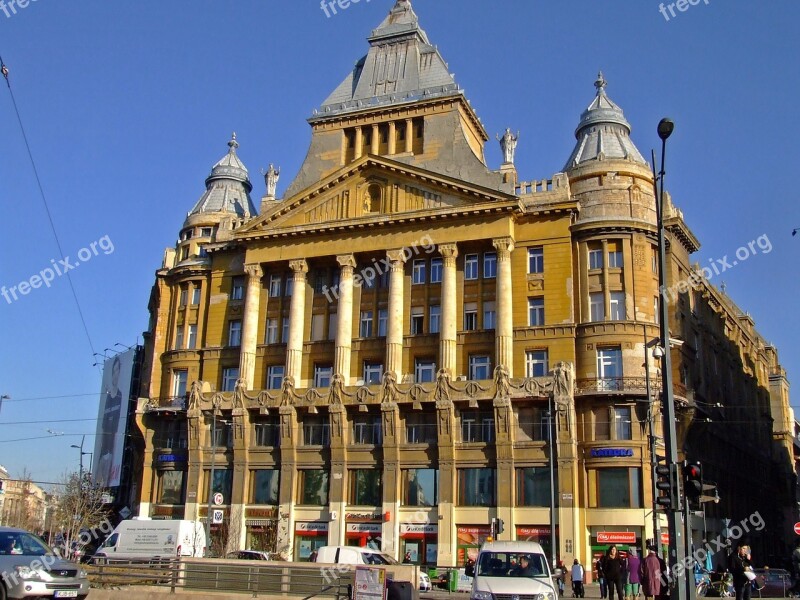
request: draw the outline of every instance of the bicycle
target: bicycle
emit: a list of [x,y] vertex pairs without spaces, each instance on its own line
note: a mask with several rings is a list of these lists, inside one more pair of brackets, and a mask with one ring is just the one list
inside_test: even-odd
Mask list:
[[[735,594],[733,586],[733,582],[731,574],[726,572],[721,574],[703,569],[697,578],[697,583],[696,594],[698,598],[705,597],[733,597]],[[719,578],[712,578],[712,575],[719,575]]]

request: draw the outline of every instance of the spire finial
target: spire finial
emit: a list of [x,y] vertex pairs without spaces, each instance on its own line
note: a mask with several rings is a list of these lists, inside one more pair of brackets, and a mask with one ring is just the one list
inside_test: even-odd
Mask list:
[[599,71],[597,80],[594,84],[597,90],[597,95],[605,95],[605,87],[607,86],[607,82],[604,77],[602,71]]
[[236,133],[234,132],[233,131],[231,139],[228,143],[229,149],[230,147],[230,152],[231,152],[235,153],[236,149],[240,146],[239,145],[236,139]]

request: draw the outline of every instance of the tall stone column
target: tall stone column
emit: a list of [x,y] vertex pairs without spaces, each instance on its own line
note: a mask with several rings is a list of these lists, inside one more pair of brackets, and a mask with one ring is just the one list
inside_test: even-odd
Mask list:
[[260,310],[261,280],[263,276],[263,268],[257,264],[244,265],[248,277],[245,301],[240,360],[240,378],[244,380],[245,389],[250,390],[255,388],[254,382],[258,325]]
[[380,141],[379,128],[378,124],[372,124],[371,143],[371,154],[377,155],[379,152]]
[[355,257],[351,254],[337,256],[337,261],[341,267],[339,283],[339,294],[337,318],[337,329],[335,345],[335,359],[334,372],[341,375],[345,386],[350,385],[351,372],[352,332],[353,302],[353,275],[356,264]]
[[406,119],[405,136],[405,152],[410,154],[413,150],[413,123],[412,119]]
[[387,251],[387,256],[390,263],[390,273],[387,335],[386,344],[386,371],[394,374],[398,382],[402,382],[403,370],[403,328],[404,316],[403,312],[404,304],[404,266],[406,258],[402,249]]
[[439,250],[443,260],[443,275],[441,291],[441,317],[440,340],[440,368],[447,370],[451,377],[456,375],[457,321],[456,311],[457,307],[456,284],[456,259],[458,252],[456,243],[439,245]]
[[363,153],[363,132],[361,127],[357,126],[355,130],[354,151],[354,159],[357,159],[361,157]]
[[295,385],[299,385],[301,374],[305,314],[306,276],[308,269],[308,263],[303,259],[290,261],[290,267],[293,272],[293,289],[290,310],[289,332],[286,357],[286,376],[291,377]]
[[509,237],[493,239],[493,245],[497,252],[496,306],[497,310],[496,335],[496,366],[505,366],[509,377],[513,377],[513,318],[512,285],[511,253],[514,248],[514,240]]
[[396,153],[396,123],[392,120],[389,124],[388,143],[388,154],[392,155]]

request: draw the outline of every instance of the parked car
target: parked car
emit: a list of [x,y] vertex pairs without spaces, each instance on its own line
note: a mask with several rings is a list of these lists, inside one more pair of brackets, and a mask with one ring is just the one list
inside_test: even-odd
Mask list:
[[4,527],[0,527],[0,576],[5,589],[0,591],[0,596],[11,598],[44,597],[55,598],[86,598],[89,592],[89,583],[86,571],[77,564],[60,558],[45,542],[35,535],[23,529]]
[[430,577],[425,573],[420,572],[419,577],[419,591],[432,591],[432,583]]
[[472,600],[489,600],[500,597],[535,597],[541,600],[557,600],[559,596],[554,584],[547,559],[542,548],[538,543],[521,541],[487,542],[483,544],[475,565],[468,566],[465,571],[466,575],[473,578],[471,596]]
[[317,563],[358,565],[377,565],[398,564],[394,558],[375,549],[368,547],[328,546],[318,548],[316,560]]
[[792,586],[791,574],[787,570],[770,568],[762,569],[754,569],[756,576],[751,592],[751,596],[765,598],[784,598],[790,596],[790,590]]
[[242,550],[240,551],[229,552],[226,556],[227,559],[250,560],[271,560],[271,556],[269,552],[252,550]]

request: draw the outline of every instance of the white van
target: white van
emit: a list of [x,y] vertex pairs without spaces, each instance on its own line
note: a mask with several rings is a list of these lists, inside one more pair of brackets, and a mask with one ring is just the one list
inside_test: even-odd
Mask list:
[[394,558],[375,549],[368,547],[334,546],[322,546],[317,551],[317,556],[315,562],[319,563],[334,564],[361,565],[394,565],[399,564]]
[[547,559],[540,544],[532,542],[487,542],[482,546],[475,565],[468,568],[466,574],[473,577],[470,600],[491,600],[498,597],[535,597],[541,600],[558,600],[558,593],[554,586]]
[[121,522],[98,549],[94,555],[93,562],[100,564],[120,560],[189,557],[202,557],[205,553],[206,539],[204,527],[200,521],[182,520],[126,520]]

